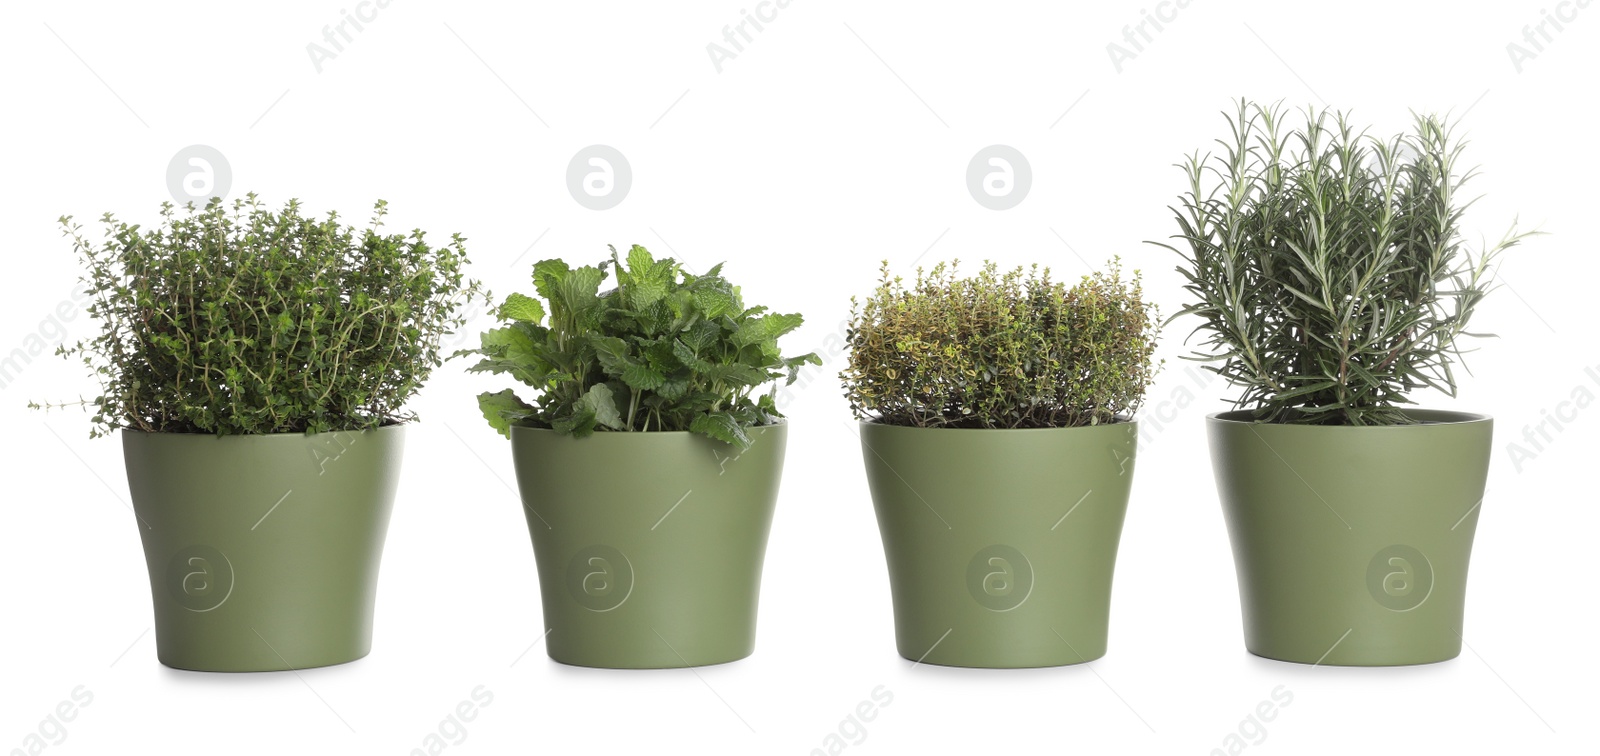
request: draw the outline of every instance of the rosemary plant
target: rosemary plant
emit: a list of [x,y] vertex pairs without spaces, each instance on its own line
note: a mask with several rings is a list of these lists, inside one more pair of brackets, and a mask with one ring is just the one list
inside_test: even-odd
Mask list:
[[1308,110],[1292,129],[1281,106],[1264,107],[1240,100],[1219,154],[1191,155],[1182,166],[1190,186],[1175,209],[1182,249],[1161,243],[1185,257],[1178,270],[1193,301],[1174,316],[1198,315],[1205,348],[1194,356],[1241,391],[1235,406],[1251,409],[1259,422],[1344,425],[1405,424],[1410,391],[1427,386],[1454,396],[1459,337],[1481,335],[1467,332],[1468,319],[1492,287],[1490,267],[1498,255],[1531,235],[1511,229],[1498,243],[1473,251],[1461,240],[1462,188],[1476,173],[1459,167],[1463,146],[1447,120],[1416,114],[1412,131],[1382,140],[1354,127],[1347,114]]

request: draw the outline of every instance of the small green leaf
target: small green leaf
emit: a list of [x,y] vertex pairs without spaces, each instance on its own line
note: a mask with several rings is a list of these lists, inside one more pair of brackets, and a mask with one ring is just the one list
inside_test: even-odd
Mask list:
[[591,414],[597,423],[606,427],[619,430],[624,428],[624,422],[615,403],[611,389],[604,384],[596,384],[590,388],[576,404],[576,408],[581,412]]
[[801,367],[806,364],[822,367],[823,361],[815,352],[784,359],[782,364],[788,369],[785,385],[791,385],[796,381]]
[[621,374],[621,378],[630,388],[643,391],[655,390],[662,386],[665,381],[665,376],[647,365],[638,363],[626,365]]
[[696,417],[691,424],[690,430],[736,446],[742,450],[749,448],[751,442],[744,429],[731,414],[724,412],[703,414]]
[[803,325],[803,317],[798,314],[767,314],[757,319],[744,321],[732,337],[733,342],[740,347],[776,339]]
[[621,337],[596,335],[589,337],[589,342],[593,347],[604,371],[610,376],[620,376],[630,366],[635,362],[629,352],[628,344]]
[[543,307],[539,301],[521,294],[514,293],[509,295],[499,309],[499,315],[501,319],[528,322],[536,324],[542,320],[545,314]]
[[494,393],[483,393],[479,395],[478,401],[482,414],[492,427],[503,436],[510,438],[510,425],[527,417],[534,412],[534,408],[518,398],[510,389]]

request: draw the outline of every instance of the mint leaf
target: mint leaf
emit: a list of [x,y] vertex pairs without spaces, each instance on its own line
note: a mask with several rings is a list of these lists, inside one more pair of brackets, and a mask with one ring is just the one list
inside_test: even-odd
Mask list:
[[749,448],[751,442],[743,427],[731,414],[723,412],[698,415],[691,424],[690,430],[736,446],[742,450]]
[[534,412],[534,408],[521,400],[509,389],[494,393],[483,393],[479,395],[478,400],[481,412],[492,427],[503,436],[510,438],[510,427],[514,422],[522,420]]
[[528,322],[536,324],[544,318],[544,309],[538,300],[516,293],[510,294],[499,309],[499,317],[504,320],[510,320]]
[[611,389],[603,383],[592,386],[578,401],[576,405],[577,409],[591,415],[598,424],[614,429],[623,429],[623,421],[615,403]]
[[558,287],[571,270],[564,261],[557,259],[547,259],[535,263],[531,278],[539,295],[552,302],[559,297]]
[[819,367],[823,365],[822,359],[814,352],[799,356],[788,358],[782,361],[787,370],[787,378],[784,385],[792,385],[797,379],[801,365],[810,364]]
[[611,376],[620,376],[625,369],[634,363],[629,354],[628,344],[621,338],[612,336],[591,336],[588,341],[593,347],[596,355],[605,373]]
[[756,319],[743,321],[733,336],[733,342],[740,347],[775,339],[803,325],[803,317],[798,314],[769,314]]
[[665,381],[665,376],[660,372],[653,369],[647,365],[635,363],[627,366],[622,370],[621,378],[630,388],[645,391],[657,389],[662,386]]
[[[484,332],[478,348],[459,352],[482,358],[469,370],[511,376],[542,391],[537,406],[529,406],[504,391],[485,400],[485,415],[502,434],[512,423],[527,422],[579,437],[601,430],[693,431],[743,448],[750,442],[744,428],[780,417],[771,395],[752,395],[756,387],[795,372],[799,364],[820,364],[815,355],[783,359],[776,340],[804,322],[798,314],[772,314],[763,306],[745,308],[739,288],[722,277],[720,265],[701,275],[687,273],[671,258],[655,259],[643,246],[632,245],[625,258],[614,249],[600,264],[573,268],[560,259],[536,262],[532,276],[539,298],[513,294],[496,311],[507,324]],[[615,272],[616,288],[600,291],[607,275]]]

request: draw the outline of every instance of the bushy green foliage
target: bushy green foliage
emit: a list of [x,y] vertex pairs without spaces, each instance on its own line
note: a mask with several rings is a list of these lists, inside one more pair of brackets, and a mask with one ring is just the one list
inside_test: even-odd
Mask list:
[[1355,129],[1346,114],[1306,110],[1303,124],[1288,129],[1282,109],[1240,102],[1219,155],[1191,156],[1184,166],[1191,187],[1175,210],[1185,248],[1182,274],[1195,301],[1178,314],[1199,314],[1209,368],[1243,390],[1235,405],[1252,409],[1260,422],[1358,425],[1407,423],[1408,392],[1425,385],[1455,396],[1453,365],[1460,357],[1456,343],[1475,307],[1490,289],[1490,261],[1528,236],[1511,231],[1496,245],[1471,253],[1460,239],[1460,220],[1468,204],[1459,195],[1474,172],[1457,169],[1464,144],[1454,137],[1451,125],[1434,116],[1416,116],[1413,132],[1382,140]]
[[[561,260],[544,260],[533,266],[533,285],[541,299],[512,293],[498,309],[505,326],[482,333],[480,349],[457,352],[483,357],[471,371],[506,374],[541,393],[532,405],[509,390],[479,395],[480,408],[492,427],[507,437],[513,424],[547,428],[583,438],[595,431],[693,431],[746,449],[751,444],[745,428],[773,423],[781,417],[771,392],[751,397],[757,387],[783,377],[792,383],[801,364],[821,364],[815,353],[784,359],[776,341],[802,324],[802,315],[768,313],[766,307],[745,308],[739,289],[720,276],[721,264],[702,275],[689,274],[670,258],[655,260],[643,246],[632,246],[624,264],[613,246],[611,261],[573,269]],[[616,271],[617,287],[600,292],[610,266]]]
[[468,260],[459,234],[445,246],[429,246],[420,230],[406,235],[380,233],[386,203],[378,201],[370,227],[360,231],[341,223],[333,212],[321,220],[303,216],[295,199],[275,213],[251,195],[228,206],[215,198],[202,209],[162,204],[161,223],[148,229],[103,215],[104,237],[96,244],[66,215],[59,220],[86,268],[84,279],[93,298],[87,312],[101,324],[100,334],[58,352],[81,360],[101,381],[102,394],[92,401],[96,437],[123,428],[154,432],[252,434],[357,430],[414,419],[401,409],[441,360],[437,351],[441,336],[462,323],[455,311],[479,290],[461,271]]
[[854,416],[894,425],[964,428],[1028,428],[1090,425],[1115,421],[1136,411],[1157,367],[1152,362],[1157,329],[1154,306],[1143,302],[1138,273],[1127,283],[1121,279],[1119,261],[1107,271],[1093,274],[1071,288],[1050,279],[1048,269],[1013,270],[1002,274],[992,262],[973,278],[958,278],[955,265],[938,264],[925,274],[920,268],[910,289],[883,264],[881,284],[863,306],[852,303],[849,365],[841,374]]

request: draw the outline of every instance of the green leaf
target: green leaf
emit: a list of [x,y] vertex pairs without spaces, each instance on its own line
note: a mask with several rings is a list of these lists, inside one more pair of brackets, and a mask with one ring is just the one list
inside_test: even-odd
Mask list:
[[721,381],[726,384],[737,386],[755,386],[766,382],[771,379],[766,371],[747,365],[739,363],[711,364],[702,371],[707,378],[713,381]]
[[657,396],[669,402],[674,402],[682,398],[687,392],[690,385],[687,380],[669,380],[664,381],[655,391]]
[[617,408],[611,389],[604,384],[596,384],[589,389],[577,403],[576,408],[581,412],[591,414],[597,423],[606,427],[619,430],[625,427],[624,422]]
[[628,255],[628,283],[626,287],[630,306],[636,310],[641,310],[655,304],[665,296],[674,274],[674,264],[667,259],[657,263],[643,246],[633,244]]
[[644,364],[634,363],[625,367],[621,373],[621,378],[630,388],[643,391],[655,390],[661,387],[665,381],[665,376],[660,372]]
[[510,425],[529,416],[535,411],[533,407],[523,402],[509,389],[494,393],[483,393],[479,395],[478,401],[482,414],[492,427],[503,436],[510,438]]
[[720,325],[708,320],[703,320],[688,328],[682,337],[684,344],[696,353],[705,351],[711,348],[724,333]]
[[808,364],[820,367],[823,363],[822,359],[815,352],[785,359],[782,364],[787,368],[787,378],[784,385],[791,385],[797,380],[800,369],[803,365]]
[[550,278],[546,285],[552,292],[545,297],[550,303],[552,319],[560,318],[565,326],[576,327],[582,329],[593,328],[599,324],[601,303],[598,292],[606,274],[599,268],[592,265],[566,271],[559,276]]
[[693,297],[696,305],[702,312],[706,318],[712,319],[717,318],[734,310],[737,305],[732,291],[725,287],[707,286],[694,290]]
[[587,437],[594,432],[596,425],[596,416],[593,408],[582,406],[575,406],[568,414],[552,419],[551,428],[559,433],[571,435],[577,438]]
[[736,446],[742,450],[749,448],[751,442],[745,430],[731,414],[726,412],[700,414],[691,423],[690,430]]
[[518,293],[510,294],[498,310],[500,319],[528,322],[536,324],[542,320],[545,314],[541,303],[537,300]]
[[564,261],[557,259],[547,259],[535,263],[531,277],[538,294],[553,303],[560,295],[559,287],[571,270]]
[[604,371],[610,376],[620,376],[630,366],[634,364],[627,342],[617,336],[601,336],[597,335],[589,337],[589,342],[593,347]]
[[774,340],[792,331],[803,324],[803,317],[798,314],[769,314],[753,320],[747,320],[741,323],[731,339],[735,344],[742,347],[752,344]]
[[712,364],[698,356],[695,351],[682,341],[683,340],[673,341],[673,354],[686,366],[696,372],[702,372],[712,369]]

